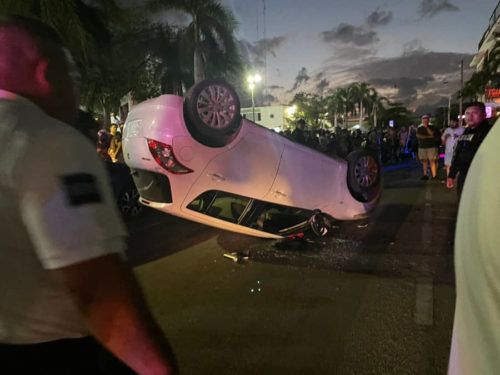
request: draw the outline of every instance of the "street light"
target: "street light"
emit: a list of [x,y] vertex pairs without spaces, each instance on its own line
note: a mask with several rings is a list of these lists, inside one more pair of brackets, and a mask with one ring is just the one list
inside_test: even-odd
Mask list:
[[252,111],[252,119],[254,123],[255,121],[255,109],[254,94],[254,90],[257,83],[261,82],[262,78],[257,72],[256,74],[250,75],[247,77],[247,81],[250,89],[251,91]]

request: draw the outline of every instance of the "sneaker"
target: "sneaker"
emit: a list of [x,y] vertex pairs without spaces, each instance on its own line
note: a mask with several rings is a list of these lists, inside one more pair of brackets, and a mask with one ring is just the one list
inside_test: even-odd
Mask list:
[[425,180],[423,181],[429,180],[429,177],[426,175],[425,175],[421,177],[421,180]]

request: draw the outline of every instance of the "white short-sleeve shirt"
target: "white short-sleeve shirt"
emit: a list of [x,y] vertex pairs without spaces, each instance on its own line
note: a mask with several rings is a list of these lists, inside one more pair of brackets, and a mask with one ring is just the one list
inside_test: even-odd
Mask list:
[[445,165],[451,165],[454,149],[459,137],[464,133],[465,127],[459,126],[455,128],[450,127],[446,128],[442,136],[442,140],[445,141]]
[[0,330],[0,343],[34,343],[87,335],[88,331],[66,290],[51,278],[49,270],[60,268],[109,254],[123,252],[126,232],[115,206],[107,174],[91,143],[75,129],[50,117],[29,101],[0,90]]
[[500,175],[497,170],[500,163],[500,124],[498,120],[479,148],[469,169],[460,200],[455,239],[455,265],[457,294],[451,351],[448,371],[449,375],[500,374],[500,229]]

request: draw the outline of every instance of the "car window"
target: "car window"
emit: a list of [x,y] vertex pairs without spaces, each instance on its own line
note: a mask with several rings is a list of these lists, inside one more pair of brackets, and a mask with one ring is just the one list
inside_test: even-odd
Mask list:
[[203,213],[215,218],[234,223],[237,223],[244,212],[251,199],[233,194],[219,191],[209,191],[204,193],[191,202],[186,208]]
[[207,191],[200,195],[189,204],[187,208],[222,220],[238,224],[270,233],[280,233],[305,222],[312,216],[312,211],[294,207],[290,207],[261,201],[238,195],[220,191]]
[[247,222],[247,226],[270,233],[278,233],[295,226],[303,223],[309,219],[312,214],[310,210],[303,209],[262,202],[260,202],[257,209],[252,213]]

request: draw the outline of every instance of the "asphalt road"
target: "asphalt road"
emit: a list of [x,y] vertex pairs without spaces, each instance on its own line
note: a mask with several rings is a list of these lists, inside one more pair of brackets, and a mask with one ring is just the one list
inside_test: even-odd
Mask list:
[[[221,231],[153,211],[129,221],[129,259],[136,271],[157,319],[174,346],[183,374],[445,374],[451,334],[455,293],[454,288],[452,249],[453,229],[456,213],[455,194],[438,181],[420,182],[418,167],[408,166],[384,174],[384,192],[379,206],[370,219],[360,222],[340,223],[329,236],[313,244],[298,242],[282,242],[258,239]],[[249,260],[236,263],[222,255],[233,252],[248,255]]]

